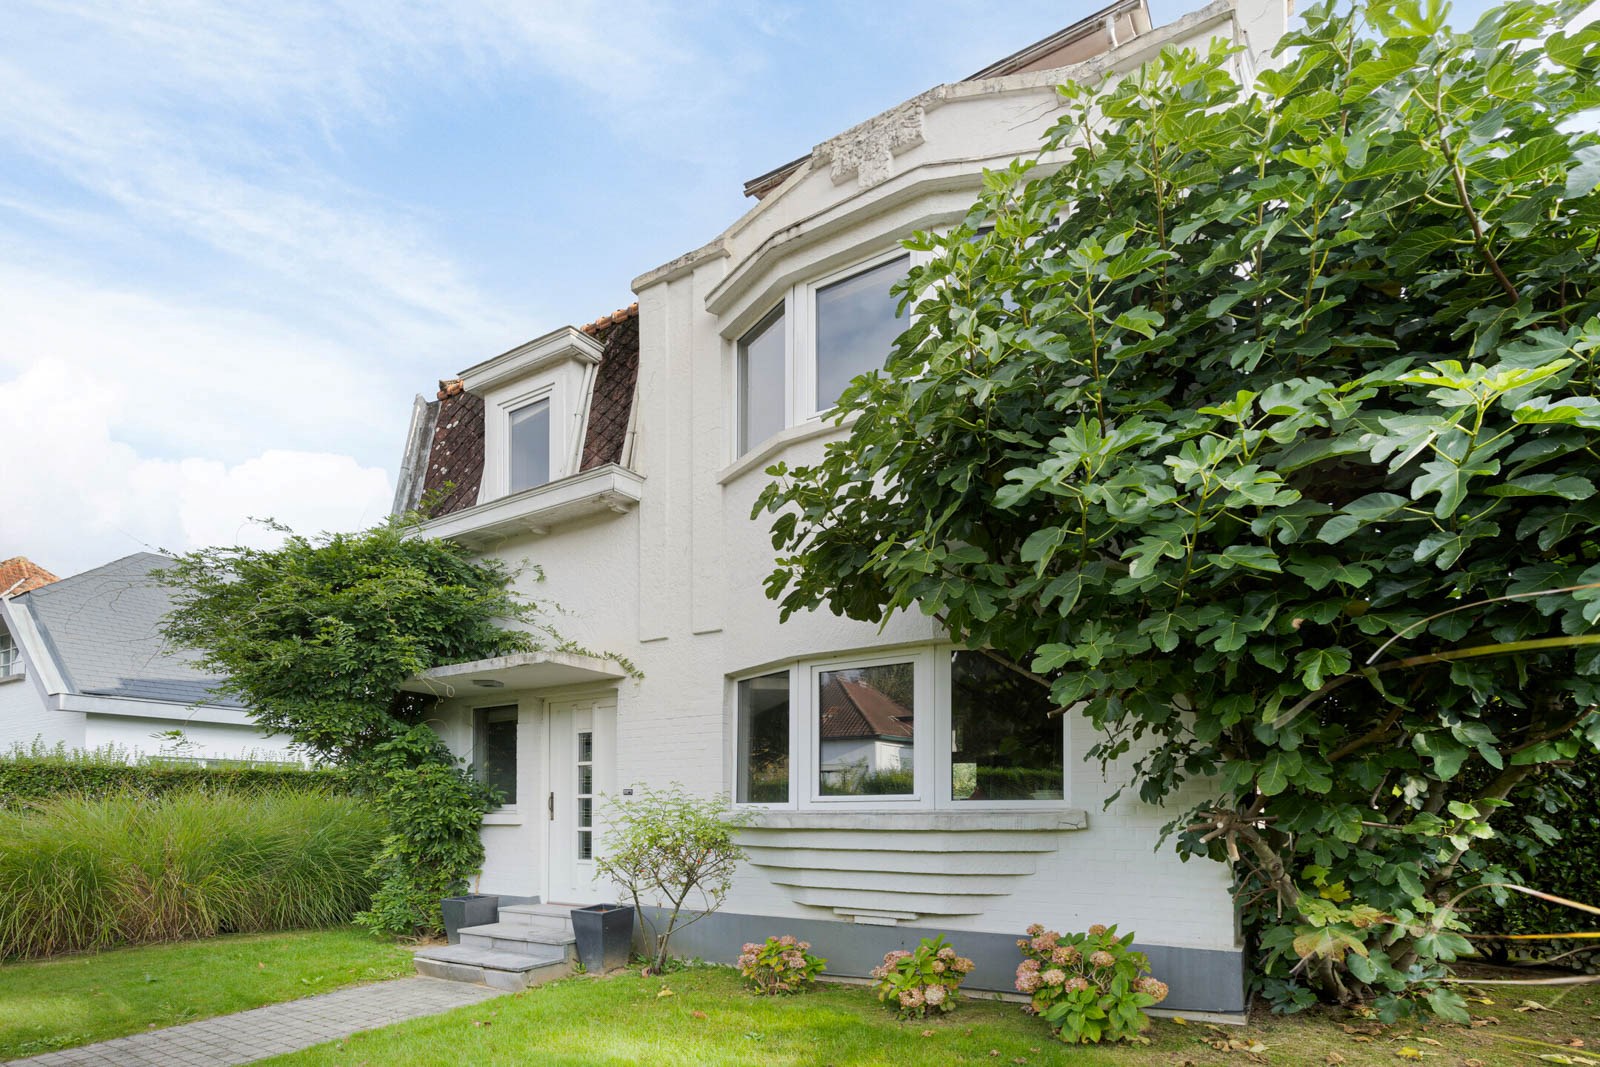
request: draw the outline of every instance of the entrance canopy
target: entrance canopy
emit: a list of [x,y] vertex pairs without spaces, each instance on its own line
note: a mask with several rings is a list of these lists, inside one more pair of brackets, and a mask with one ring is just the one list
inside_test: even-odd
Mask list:
[[559,651],[517,653],[489,659],[439,666],[409,679],[400,686],[403,690],[446,697],[461,697],[496,690],[531,690],[619,680],[627,675],[615,662],[598,657]]

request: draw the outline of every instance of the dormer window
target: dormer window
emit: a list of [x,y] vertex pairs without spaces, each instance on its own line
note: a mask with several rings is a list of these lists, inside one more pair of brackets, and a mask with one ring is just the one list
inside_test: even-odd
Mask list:
[[517,492],[545,484],[551,480],[551,437],[550,400],[546,398],[517,408],[509,412],[509,492]]
[[597,339],[566,326],[461,373],[464,388],[484,399],[484,463],[477,503],[482,504],[544,487],[580,473],[587,400],[592,391],[595,370],[604,351]]
[[11,635],[4,627],[0,625],[0,679],[19,675],[22,671],[20,652]]

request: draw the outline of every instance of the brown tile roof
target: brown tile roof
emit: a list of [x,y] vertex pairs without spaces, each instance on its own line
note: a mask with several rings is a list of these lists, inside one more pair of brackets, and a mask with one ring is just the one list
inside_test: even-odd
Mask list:
[[820,735],[823,739],[886,738],[911,738],[914,731],[913,712],[865,682],[841,680],[834,676],[824,684],[820,696],[822,705],[819,718]]
[[625,321],[636,318],[638,314],[638,303],[635,302],[628,307],[619,309],[609,315],[601,317],[579,328],[581,331],[592,336],[596,336],[606,328],[614,324],[619,324]]
[[[638,303],[632,304],[580,327],[581,331],[599,341],[604,348],[594,381],[580,471],[622,461],[630,421],[639,360]],[[482,397],[466,391],[461,379],[440,380],[437,395],[438,411],[423,478],[422,495],[443,492],[429,514],[436,516],[452,513],[477,504],[484,463],[484,403]]]
[[440,381],[437,418],[422,483],[423,499],[436,495],[430,514],[443,515],[477,504],[484,461],[484,403],[482,397],[464,391],[461,380]]
[[589,325],[595,329],[592,334],[604,344],[604,352],[595,377],[580,469],[587,470],[609,463],[622,463],[631,414],[639,363],[639,324],[636,304],[610,317],[610,324],[599,326],[603,319]]
[[58,577],[24,557],[18,556],[0,562],[0,595],[18,595],[58,581]]

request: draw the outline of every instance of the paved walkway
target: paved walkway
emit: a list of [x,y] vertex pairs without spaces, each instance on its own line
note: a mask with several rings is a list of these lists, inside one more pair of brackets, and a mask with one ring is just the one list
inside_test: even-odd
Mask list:
[[501,995],[500,991],[477,985],[422,977],[411,977],[345,989],[297,1000],[11,1062],[36,1067],[230,1067],[305,1048],[362,1031],[473,1004]]

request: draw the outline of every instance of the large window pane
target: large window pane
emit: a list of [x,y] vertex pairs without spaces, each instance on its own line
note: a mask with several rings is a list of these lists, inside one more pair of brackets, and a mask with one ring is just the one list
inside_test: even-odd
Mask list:
[[1063,800],[1064,738],[1063,718],[1049,716],[1055,708],[1046,688],[1011,671],[979,652],[953,652],[951,665],[952,797],[954,801]]
[[474,759],[480,779],[486,784],[499,790],[502,795],[501,804],[510,805],[516,804],[517,768],[517,706],[505,706],[492,708],[478,709],[475,714],[475,746]]
[[861,374],[882,369],[898,336],[907,326],[906,320],[896,316],[898,298],[890,295],[890,287],[907,275],[909,259],[904,256],[816,291],[816,406],[819,411],[833,406],[850,380]]
[[550,404],[546,398],[510,412],[510,493],[545,484],[550,480]]
[[783,429],[786,423],[786,397],[785,338],[783,306],[781,304],[739,341],[737,370],[739,397],[739,449],[741,454]]
[[739,747],[737,801],[743,803],[784,803],[790,799],[789,746],[790,738],[790,693],[788,672],[780,672],[739,682],[737,735]]
[[818,672],[819,790],[823,796],[861,796],[906,795],[914,792],[914,736],[915,674],[913,662]]

